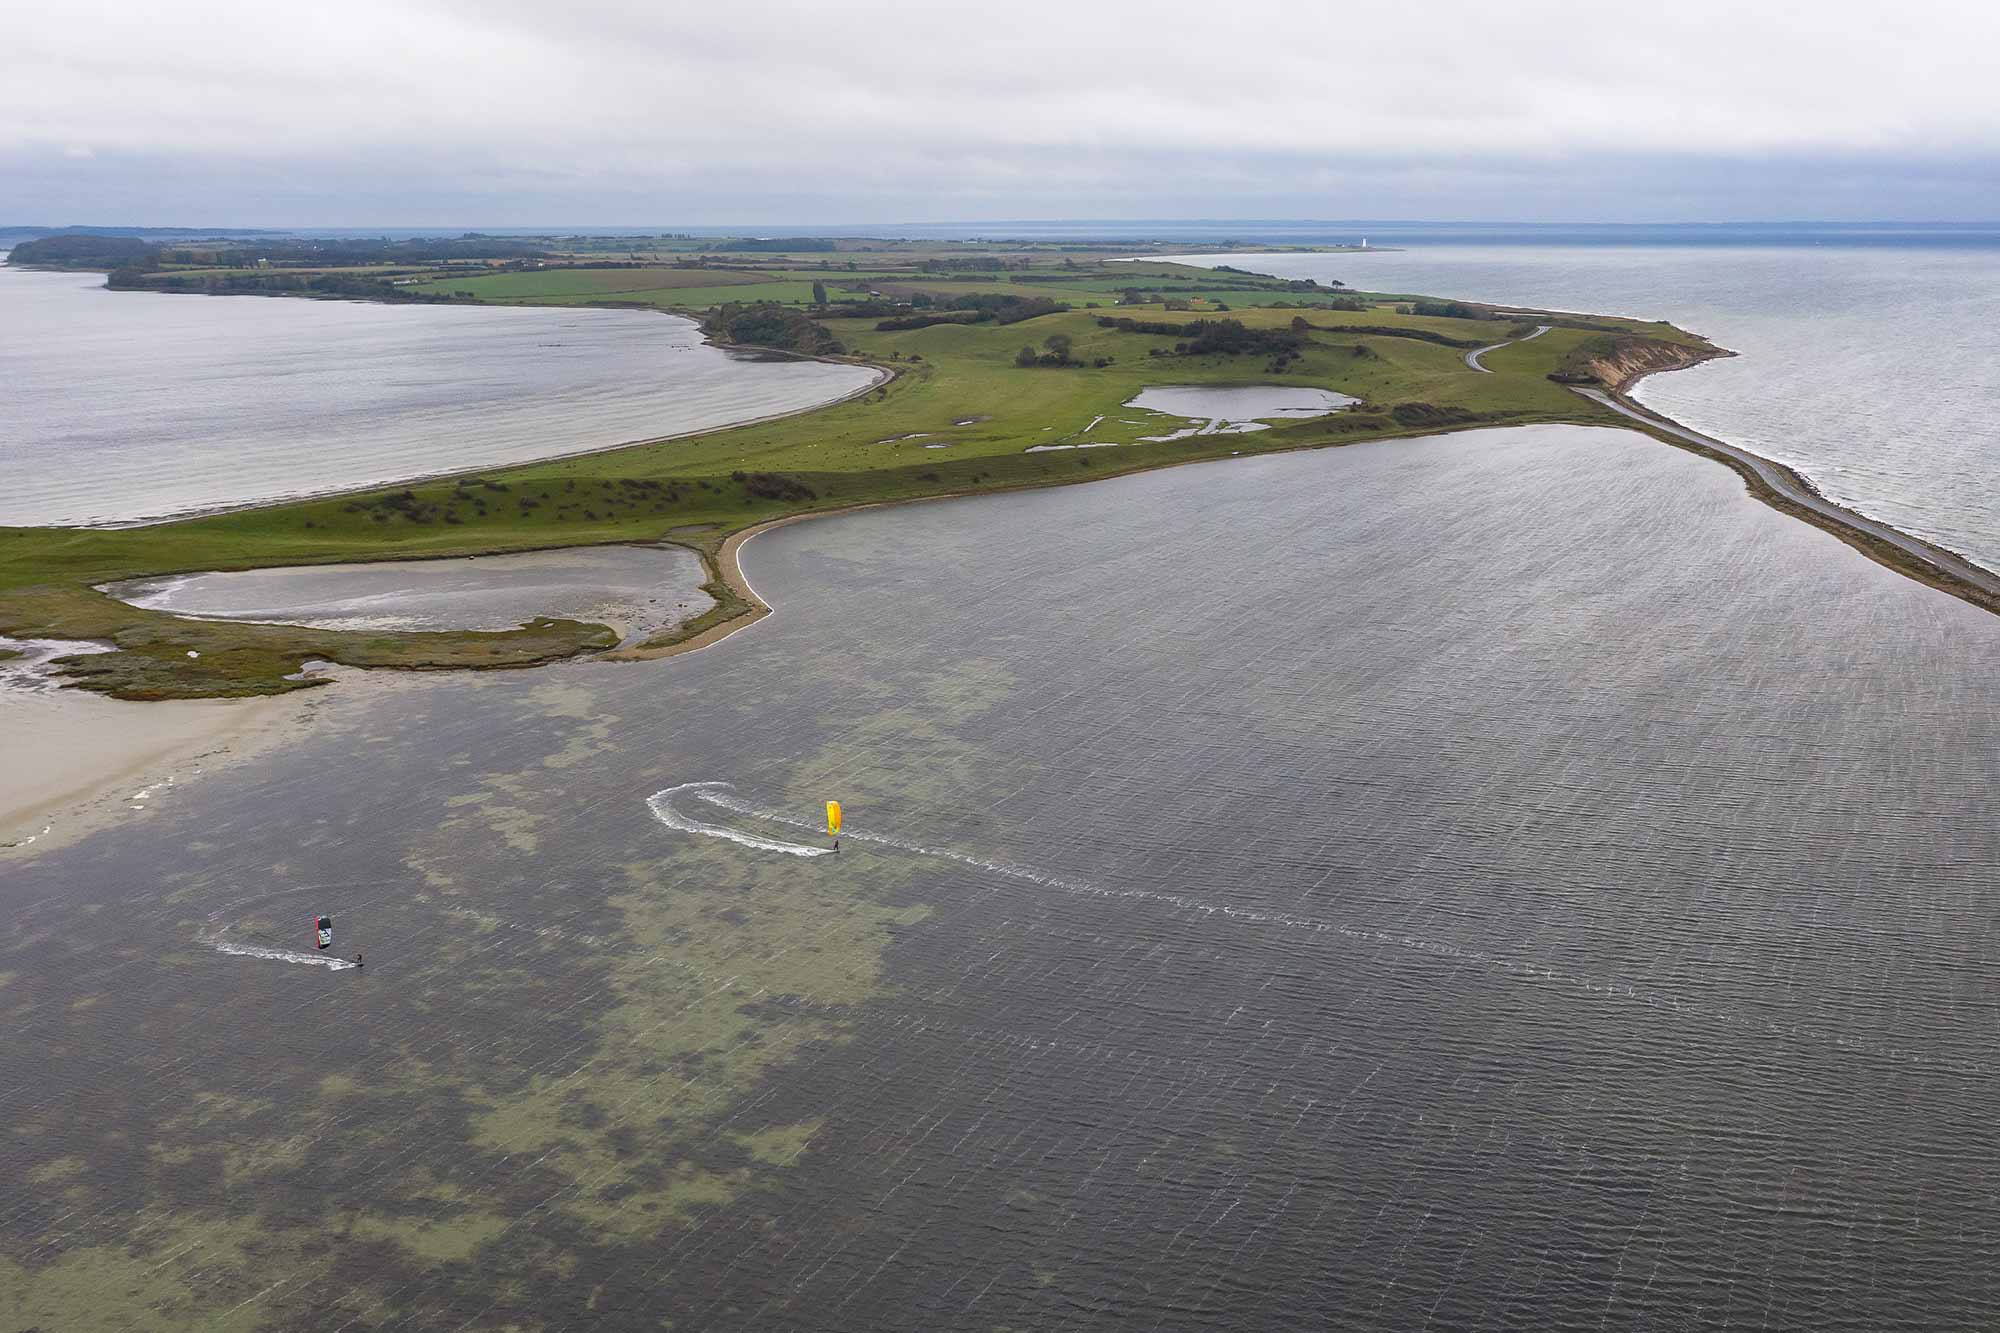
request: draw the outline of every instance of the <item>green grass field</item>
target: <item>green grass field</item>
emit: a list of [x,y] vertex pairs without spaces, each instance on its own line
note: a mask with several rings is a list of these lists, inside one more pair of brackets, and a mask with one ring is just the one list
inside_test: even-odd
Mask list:
[[[1107,308],[1055,313],[1013,324],[951,324],[886,333],[831,306],[823,321],[853,359],[893,369],[895,378],[863,397],[773,422],[444,480],[127,530],[0,529],[0,633],[109,640],[120,650],[73,663],[75,684],[131,698],[260,693],[300,687],[286,678],[306,656],[375,667],[523,666],[604,646],[605,630],[549,621],[505,634],[362,634],[188,620],[130,607],[93,590],[95,584],[140,575],[324,562],[469,554],[636,540],[671,540],[713,555],[728,533],[785,514],[934,495],[1068,483],[1198,459],[1321,446],[1482,425],[1620,420],[1545,377],[1595,330],[1563,327],[1488,356],[1489,375],[1466,367],[1463,347],[1504,341],[1514,322],[1403,316],[1392,301],[1358,313],[1316,308],[1333,297],[1157,262],[1054,270],[1074,283],[936,282],[935,275],[828,272],[817,255],[787,279],[698,286],[727,270],[549,270],[442,279],[501,302],[654,304],[678,310],[722,300],[810,302],[814,267],[830,292],[891,282],[939,292],[1061,293],[1074,306],[1096,291]],[[1183,424],[1122,406],[1148,385],[1260,383],[1323,387],[1363,400],[1342,413],[1246,433],[1137,444]],[[1181,324],[1216,316],[1208,310],[1168,311],[1161,304],[1108,308],[1126,285],[1213,282],[1218,276],[1245,283],[1228,316],[1253,329],[1311,324],[1297,359],[1275,372],[1261,355],[1172,355],[1175,337],[1099,327],[1100,315]],[[1041,350],[1052,335],[1068,336],[1075,365],[1022,368],[1014,362],[1023,345]],[[1700,344],[1672,327],[1600,320],[1639,335]],[[1123,447],[1028,453],[1032,446],[1077,440],[1088,426],[1091,440]],[[743,609],[728,597],[718,619]]]
[[434,292],[468,291],[485,301],[508,301],[588,298],[695,289],[707,291],[762,283],[758,275],[725,270],[665,268],[621,269],[565,269],[442,277],[416,285],[418,290]]

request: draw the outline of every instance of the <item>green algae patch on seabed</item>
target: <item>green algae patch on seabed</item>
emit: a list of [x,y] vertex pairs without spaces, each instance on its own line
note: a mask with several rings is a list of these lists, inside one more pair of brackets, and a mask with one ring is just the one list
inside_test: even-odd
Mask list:
[[[353,1023],[350,1048],[366,1062],[282,1061],[228,1080],[197,1055],[175,1063],[168,1087],[121,1092],[91,1124],[60,1128],[56,1106],[18,1116],[9,1171],[49,1220],[17,1229],[0,1252],[0,1308],[42,1327],[242,1328],[443,1317],[498,1303],[517,1327],[545,1327],[547,1287],[687,1232],[716,1211],[776,1186],[809,1155],[823,1122],[757,1096],[774,1074],[841,1049],[856,1011],[886,993],[882,959],[893,940],[927,915],[908,863],[857,848],[817,861],[740,855],[740,849],[658,829],[636,805],[646,831],[598,876],[524,885],[520,840],[546,839],[550,800],[612,742],[622,721],[574,679],[518,689],[523,721],[507,767],[478,768],[445,754],[426,788],[443,818],[370,855],[405,868],[400,884],[368,891],[369,910],[340,910],[343,941],[370,930],[367,973],[348,971],[286,1021]],[[231,931],[256,941],[290,936],[289,885],[352,832],[305,821],[284,863],[227,866],[226,881],[179,869],[164,876],[158,909],[177,920],[176,937],[201,933],[189,903],[239,897],[247,882],[281,889],[229,910]],[[401,692],[396,719],[370,718],[319,740],[365,754],[421,746],[422,691]],[[202,1032],[204,1007],[189,993],[162,1006],[133,1039],[150,1048],[165,1031]],[[168,976],[215,978],[213,955],[200,948],[149,957]],[[981,706],[961,681],[914,705]],[[70,1042],[113,1020],[87,1008]],[[392,911],[405,946],[376,944]],[[521,808],[502,828],[488,818],[496,804]],[[14,930],[8,950],[42,942]]]
[[693,856],[696,872],[640,862],[622,868],[628,888],[608,901],[620,917],[605,983],[612,1001],[594,1024],[595,1046],[578,1068],[498,1081],[473,1096],[472,1140],[483,1152],[526,1157],[569,1184],[559,1205],[602,1234],[632,1237],[736,1196],[769,1162],[752,1147],[715,1137],[713,1121],[741,1092],[817,1043],[839,1040],[839,1014],[873,996],[879,984],[880,954],[900,913],[811,874],[777,873],[705,847]]
[[[0,1309],[16,1328],[52,1330],[107,1328],[155,1329],[252,1328],[264,1319],[262,1312],[232,1310],[213,1301],[215,1296],[240,1289],[213,1270],[242,1271],[254,1262],[258,1233],[253,1223],[187,1229],[173,1234],[182,1253],[135,1252],[112,1244],[70,1251],[47,1263],[32,1267],[0,1255]],[[214,1284],[206,1289],[178,1281],[182,1273]]]

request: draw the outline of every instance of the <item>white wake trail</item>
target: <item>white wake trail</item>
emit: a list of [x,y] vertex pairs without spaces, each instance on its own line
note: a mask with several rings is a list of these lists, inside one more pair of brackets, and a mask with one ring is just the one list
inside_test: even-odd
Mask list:
[[[1143,901],[1233,922],[1277,926],[1463,962],[1535,983],[1551,983],[1608,998],[1639,1004],[1663,1015],[1711,1022],[1780,1039],[1800,1041],[1896,1063],[1953,1070],[1970,1075],[1991,1077],[2000,1066],[1971,1058],[1893,1046],[1836,1028],[1817,1031],[1761,1014],[1721,1009],[1678,991],[1656,989],[1643,983],[1579,972],[1559,964],[1511,956],[1483,947],[1305,914],[1216,903],[1188,894],[1138,888],[1110,888],[1014,864],[993,861],[886,835],[845,830],[842,839],[884,846],[917,856],[945,860],[1067,894],[1105,899]],[[811,830],[819,827],[809,819],[759,808],[733,795],[729,783],[688,783],[659,794],[682,792],[738,814]],[[795,845],[745,838],[719,828],[714,832],[750,846],[791,851]],[[804,848],[801,852],[821,855],[824,849]]]
[[[1218,905],[1189,895],[1136,888],[1112,889],[1015,864],[994,861],[942,848],[933,847],[882,834],[845,830],[842,839],[887,847],[921,857],[937,858],[1042,887],[1080,896],[1148,901],[1186,910],[1249,921],[1359,934],[1324,919],[1290,913]],[[806,829],[818,828],[812,821],[757,807],[731,794],[731,783],[710,782],[685,784],[660,795],[681,791],[731,812]],[[747,845],[788,849],[795,844],[745,840],[731,831],[713,830]],[[826,849],[806,849],[822,855]]]
[[[831,849],[766,838],[721,825],[707,823],[690,817],[674,807],[673,799],[684,792],[728,809],[742,808],[742,812],[756,814],[760,812],[741,807],[727,798],[719,799],[716,794],[728,790],[731,784],[720,782],[696,782],[682,784],[654,793],[646,802],[654,817],[669,828],[702,836],[719,837],[753,849],[776,852],[803,857],[814,857],[830,854]],[[793,820],[781,820],[786,823],[800,823]]]
[[331,970],[347,970],[357,966],[354,962],[334,955],[314,954],[277,948],[239,943],[216,936],[207,936],[200,941],[215,951],[230,955],[325,967]]
[[[196,935],[197,942],[220,953],[234,956],[322,967],[335,971],[353,969],[357,964],[336,954],[283,948],[279,946],[243,942],[233,937],[242,923],[241,912],[250,906],[320,891],[328,886],[321,885],[249,895],[221,905],[208,915],[205,928]],[[246,933],[268,939],[273,937],[264,930],[252,930]]]
[[[1076,896],[1150,902],[1181,910],[1244,922],[1331,933],[1358,940],[1393,943],[1450,957],[1464,952],[1457,947],[1352,925],[1312,915],[1215,903],[1187,894],[1137,888],[1109,888],[1016,864],[996,861],[876,833],[846,830],[840,836],[846,840],[882,846],[921,857],[941,859],[1036,886]],[[739,814],[808,829],[818,827],[812,821],[755,806],[731,794],[731,783],[688,783],[669,792],[685,791],[696,798]],[[730,831],[717,831],[747,845],[789,850],[794,844],[747,840]],[[827,849],[803,849],[821,855]]]

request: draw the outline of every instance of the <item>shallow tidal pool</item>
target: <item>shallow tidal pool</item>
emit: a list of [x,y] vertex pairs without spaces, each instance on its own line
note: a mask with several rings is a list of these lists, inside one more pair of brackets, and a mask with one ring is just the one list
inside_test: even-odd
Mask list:
[[466,558],[319,565],[146,578],[105,585],[103,591],[132,604],[184,616],[299,625],[338,630],[508,630],[540,615],[612,624],[628,642],[648,637],[709,609],[714,602],[701,587],[706,578],[699,556],[684,547],[662,545],[613,545]]
[[[1122,406],[1192,424],[1163,434],[1138,436],[1138,443],[1161,443],[1200,435],[1241,434],[1267,430],[1274,423],[1322,416],[1352,405],[1360,400],[1326,389],[1280,385],[1184,385],[1146,387]],[[1097,437],[1097,428],[1107,419],[1101,416],[1062,442],[1032,446],[1025,452],[1044,452],[1067,449],[1114,447],[1123,441]],[[1120,417],[1122,425],[1140,424]]]

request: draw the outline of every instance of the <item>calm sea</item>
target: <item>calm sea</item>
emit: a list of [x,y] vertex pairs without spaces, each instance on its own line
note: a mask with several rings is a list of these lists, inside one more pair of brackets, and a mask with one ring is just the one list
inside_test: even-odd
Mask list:
[[1678,421],[1796,467],[1830,497],[1995,569],[2000,567],[2000,359],[1993,351],[1991,330],[2000,324],[2000,244],[1990,232],[1794,233],[1741,229],[1691,242],[1688,229],[1663,229],[1647,245],[1620,244],[1620,231],[1585,245],[1575,233],[1534,244],[1535,234],[1460,240],[1434,230],[1379,238],[1405,249],[1367,254],[1216,256],[1207,259],[1295,277],[1336,278],[1357,289],[1423,294],[1671,320],[1742,355],[1643,381],[1637,397]]
[[[1906,580],[1749,498],[1730,471],[1627,431],[1542,426],[1193,466],[1080,487],[858,513],[772,531],[743,548],[746,572],[777,613],[692,657],[333,686],[282,751],[127,803],[127,823],[0,868],[0,1296],[22,1325],[829,1330],[1811,1329],[1863,1333],[2000,1327],[2000,823],[1999,619]],[[1668,315],[1748,350],[1741,336],[1677,307],[1395,278],[1367,284]],[[323,911],[366,972],[285,962]],[[841,855],[798,856],[827,796],[848,806]],[[1560,258],[1487,256],[1553,275]]]
[[857,367],[741,358],[704,345],[693,323],[647,312],[458,307],[112,292],[98,275],[0,268],[0,521],[0,525],[118,523],[552,456],[724,425],[825,402],[868,383],[869,373]]
[[[2000,1327],[2000,882],[1999,620],[1894,574],[1751,499],[1731,472],[1628,431],[1544,426],[1181,468],[1079,488],[874,511],[779,529],[745,547],[746,571],[777,614],[693,657],[329,689],[320,726],[264,760],[134,801],[128,824],[35,859],[0,861],[0,1279],[23,1326],[170,1326],[808,1330],[1974,1329]],[[300,951],[313,913],[329,912],[365,974],[224,950]],[[838,856],[789,855],[829,795],[845,800],[850,838]],[[735,808],[684,791],[671,827],[646,798],[713,781]]]

